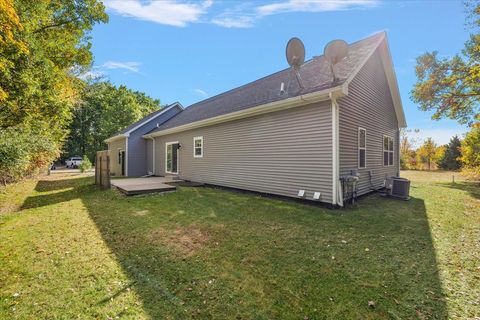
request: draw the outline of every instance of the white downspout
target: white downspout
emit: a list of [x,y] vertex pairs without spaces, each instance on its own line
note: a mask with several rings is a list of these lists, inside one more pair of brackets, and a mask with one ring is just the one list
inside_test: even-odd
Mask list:
[[125,176],[128,177],[128,136],[126,137],[125,154]]
[[152,165],[152,171],[154,176],[155,174],[155,139],[152,137],[150,137],[152,141],[152,159],[153,157],[152,162],[153,160]]
[[343,206],[343,202],[341,188],[339,181],[339,107],[335,97],[331,92],[329,96],[332,102],[332,205],[338,205]]

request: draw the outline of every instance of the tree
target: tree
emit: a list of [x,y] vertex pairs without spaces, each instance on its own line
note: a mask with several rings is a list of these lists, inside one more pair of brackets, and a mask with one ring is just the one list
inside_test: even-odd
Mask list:
[[[78,98],[78,94],[84,83],[77,78],[78,74],[90,67],[92,59],[88,34],[94,24],[108,21],[108,16],[104,13],[105,8],[100,0],[56,0],[42,1],[20,0],[0,0],[0,139],[6,139],[12,136],[12,132],[19,132],[21,136],[15,138],[22,141],[31,139],[36,144],[22,150],[28,153],[22,155],[10,148],[6,148],[2,151],[11,153],[3,157],[13,160],[0,165],[13,165],[24,161],[20,157],[31,160],[30,165],[45,166],[57,157],[68,130],[68,125],[72,115],[72,109]],[[41,146],[44,141],[51,142],[55,149],[43,154],[50,156],[40,161],[35,160],[35,145]],[[10,142],[0,140],[1,145],[7,146]],[[2,172],[8,173],[10,169],[4,168]],[[8,178],[9,182],[15,178]]]
[[18,33],[22,31],[23,27],[13,5],[13,0],[0,0],[0,79],[0,103],[3,103],[9,96],[9,92],[3,87],[7,84],[5,81],[11,77],[15,66],[14,61],[28,54],[29,52],[26,43],[19,39]]
[[433,138],[427,138],[417,151],[417,156],[419,160],[420,163],[428,165],[427,166],[428,170],[432,170],[432,165],[435,161],[435,157],[437,154],[437,147],[435,143],[432,139]]
[[460,157],[461,155],[461,142],[458,136],[453,136],[448,144],[444,146],[445,151],[443,156],[439,157],[437,163],[438,167],[444,170],[456,170],[460,169],[461,165]]
[[418,140],[410,135],[412,132],[417,133],[419,132],[418,128],[413,130],[404,128],[400,130],[400,161],[401,169],[412,169],[416,168],[416,154],[414,148],[414,146],[418,144]]
[[412,100],[419,104],[419,108],[424,111],[434,111],[433,119],[449,118],[454,119],[463,124],[468,124],[472,126],[480,126],[480,31],[480,4],[474,1],[468,3],[467,7],[471,12],[471,27],[476,31],[470,37],[461,53],[456,55],[449,59],[442,59],[438,57],[438,51],[428,52],[418,57],[415,70],[418,80],[411,93]]
[[480,180],[480,128],[474,128],[469,132],[468,132],[464,139],[461,143],[461,159],[463,166],[462,173],[472,180]]
[[465,139],[461,143],[461,160],[464,165],[468,167],[480,167],[480,128],[475,128],[466,134]]
[[[76,74],[89,67],[92,59],[88,34],[95,23],[108,21],[103,4],[97,0],[62,0],[42,1],[16,0],[14,4],[12,17],[18,17],[18,21],[12,18],[7,29],[11,29],[14,38],[17,42],[25,45],[26,51],[19,45],[15,46],[10,50],[6,50],[4,57],[4,64],[13,67],[2,74],[0,81],[5,98],[0,105],[0,128],[6,128],[18,125],[40,125],[46,128],[56,141],[60,142],[65,135],[72,108],[77,98],[78,89],[83,83],[77,79]],[[12,0],[0,0],[10,2]]]
[[160,101],[149,97],[143,93],[131,90],[124,86],[117,87],[109,82],[96,82],[86,85],[81,94],[81,98],[75,109],[73,118],[69,129],[70,133],[65,144],[65,152],[67,156],[86,155],[93,161],[94,160],[96,151],[104,149],[105,145],[104,140],[132,123],[161,108]]

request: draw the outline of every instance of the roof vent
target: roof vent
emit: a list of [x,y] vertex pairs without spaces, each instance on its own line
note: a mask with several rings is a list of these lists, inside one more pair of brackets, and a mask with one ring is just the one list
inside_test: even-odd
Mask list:
[[157,122],[156,127],[159,128],[160,126],[159,122],[158,124]]

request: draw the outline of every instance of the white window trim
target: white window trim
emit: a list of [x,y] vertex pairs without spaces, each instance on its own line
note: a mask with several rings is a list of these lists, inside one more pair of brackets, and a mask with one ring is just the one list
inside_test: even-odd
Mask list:
[[[382,144],[382,150],[383,148],[382,157],[382,163],[384,167],[388,167],[395,166],[395,141],[393,137],[388,135],[383,135]],[[391,150],[385,149],[385,144],[384,142],[385,138],[391,139],[392,141],[393,146],[393,150]],[[392,153],[392,164],[390,165],[388,160],[386,166],[385,163],[384,154],[385,152]],[[390,142],[390,140],[388,143],[389,146]]]
[[[204,147],[204,143],[203,136],[198,136],[193,138],[193,157],[196,158],[203,158],[203,157],[204,151],[203,153]],[[195,149],[196,149],[195,141],[197,140],[201,140],[201,153],[200,155],[196,155]]]
[[179,152],[177,148],[177,172],[172,172],[167,170],[167,150],[169,145],[177,144],[180,142],[176,141],[171,141],[173,142],[166,142],[165,145],[165,171],[166,173],[178,175],[180,164],[178,152]]
[[[367,168],[367,130],[364,128],[360,127],[358,128],[357,139],[358,148],[357,153],[357,158],[358,164],[357,164],[359,169],[363,169]],[[363,167],[360,166],[360,150],[365,150],[365,166]],[[364,147],[360,147],[360,132],[363,130],[365,133],[365,145]]]

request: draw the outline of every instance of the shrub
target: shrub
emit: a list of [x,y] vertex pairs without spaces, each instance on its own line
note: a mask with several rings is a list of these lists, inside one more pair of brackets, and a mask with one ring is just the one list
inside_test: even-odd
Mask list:
[[84,155],[81,164],[79,165],[79,169],[82,173],[84,172],[91,169],[92,168],[92,164],[87,156],[88,155]]
[[0,129],[0,181],[4,184],[17,181],[22,178],[36,173],[40,170],[47,167],[59,154],[59,149],[56,143],[47,135],[40,131],[33,131],[22,126],[18,126],[5,129]]
[[480,182],[480,167],[463,167],[461,171],[461,175],[467,180]]

